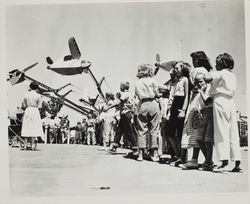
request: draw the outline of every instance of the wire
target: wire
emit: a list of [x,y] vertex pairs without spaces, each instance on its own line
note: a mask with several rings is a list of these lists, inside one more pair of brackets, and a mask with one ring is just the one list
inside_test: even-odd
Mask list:
[[82,91],[84,91],[82,88],[78,87],[73,84],[70,85]]
[[90,92],[87,88],[87,92],[86,89],[83,89],[76,86],[72,84],[71,85],[81,91],[83,92],[81,92],[73,90],[72,91],[72,92],[77,94],[83,96],[85,92],[85,95],[88,95],[86,96],[91,97],[96,95],[96,93]]
[[108,83],[106,79],[104,77],[104,80],[106,83],[110,91],[114,94],[113,90],[111,88]]

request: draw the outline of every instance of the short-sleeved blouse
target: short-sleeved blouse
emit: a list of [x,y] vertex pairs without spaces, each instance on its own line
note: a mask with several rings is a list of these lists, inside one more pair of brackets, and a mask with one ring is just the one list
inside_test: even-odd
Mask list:
[[236,82],[237,82],[235,74],[229,69],[224,69],[220,71],[215,71],[210,73],[213,79],[211,83],[210,91],[210,95],[213,96],[217,95],[218,94],[222,94],[231,97],[233,97],[235,93],[236,89]]

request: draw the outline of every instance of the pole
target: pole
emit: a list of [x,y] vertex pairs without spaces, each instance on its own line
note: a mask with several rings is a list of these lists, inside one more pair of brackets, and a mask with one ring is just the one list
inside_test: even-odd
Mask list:
[[104,95],[99,84],[96,79],[91,70],[88,68],[89,74],[90,72],[91,77],[94,81],[97,87],[97,89],[102,98],[105,102],[106,103],[107,103]]
[[181,39],[179,42],[180,52],[180,57],[182,61],[183,59],[183,41]]
[[48,125],[45,125],[45,134],[44,132],[45,136],[44,143],[47,144],[48,130]]
[[70,128],[68,128],[67,132],[68,130],[67,136],[68,136],[67,140],[67,144],[70,144]]

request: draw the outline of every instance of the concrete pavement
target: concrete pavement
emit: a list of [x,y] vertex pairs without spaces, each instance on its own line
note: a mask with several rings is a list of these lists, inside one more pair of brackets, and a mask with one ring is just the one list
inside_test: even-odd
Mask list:
[[179,193],[209,193],[232,192],[244,192],[248,191],[248,153],[245,148],[242,148],[242,161],[243,173],[232,173],[224,174],[191,170],[184,170],[164,164],[161,164],[148,161],[139,162],[135,160],[124,158],[124,154],[113,155],[104,151],[100,151],[100,146],[43,144],[38,144],[39,151],[22,151],[18,148],[9,148],[10,170],[10,192],[11,196],[71,196],[94,195],[122,195],[127,194],[134,195],[144,193],[156,194]]

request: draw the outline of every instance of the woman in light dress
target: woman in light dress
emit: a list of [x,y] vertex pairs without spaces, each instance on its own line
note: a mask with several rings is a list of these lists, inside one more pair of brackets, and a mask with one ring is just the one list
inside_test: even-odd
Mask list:
[[30,89],[29,90],[25,95],[22,105],[23,109],[25,110],[23,118],[21,135],[24,139],[24,149],[28,150],[27,149],[29,139],[30,141],[31,150],[36,150],[37,144],[37,137],[41,137],[44,138],[44,135],[42,127],[42,122],[39,110],[38,108],[41,107],[42,102],[41,97],[36,91],[38,88],[38,84],[34,82],[33,81],[30,85]]

